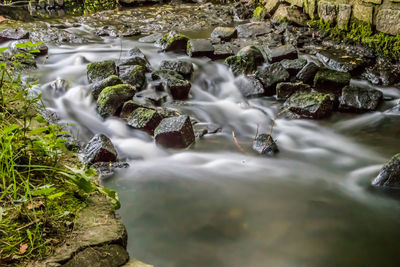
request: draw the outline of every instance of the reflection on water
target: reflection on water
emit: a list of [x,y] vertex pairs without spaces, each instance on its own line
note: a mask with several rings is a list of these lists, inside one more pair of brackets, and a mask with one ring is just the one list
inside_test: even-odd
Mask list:
[[[194,147],[186,151],[165,150],[154,145],[153,140],[141,132],[130,129],[120,120],[115,118],[102,121],[95,111],[95,105],[87,92],[86,64],[93,61],[119,58],[119,41],[78,47],[68,46],[50,49],[49,61],[40,67],[41,87],[47,105],[59,112],[63,120],[75,124],[75,134],[87,141],[94,133],[102,132],[111,137],[121,156],[131,162],[131,167],[118,173],[105,181],[105,185],[118,190],[123,204],[120,213],[127,227],[129,235],[128,247],[132,256],[161,267],[205,266],[400,266],[400,222],[398,201],[369,190],[369,184],[385,160],[396,150],[400,151],[400,142],[394,142],[390,133],[400,129],[393,123],[383,123],[388,117],[382,111],[358,116],[336,114],[329,122],[277,119],[272,132],[282,152],[274,159],[241,154],[232,141],[232,130],[236,134],[243,147],[251,153],[251,142],[257,132],[270,132],[271,122],[279,111],[279,103],[270,98],[247,100],[243,98],[234,84],[234,77],[222,64],[200,59],[192,60],[196,70],[192,82],[192,98],[184,103],[174,103],[169,106],[190,115],[194,119],[219,125],[223,131],[199,140]],[[123,52],[137,45],[148,57],[153,67],[157,68],[161,60],[178,55],[157,53],[156,48],[129,40],[123,40]],[[65,93],[55,93],[46,84],[58,78],[66,78],[72,87]],[[398,91],[387,90],[392,97],[399,98]],[[367,131],[374,124],[374,131]],[[391,119],[399,116],[393,113]]]

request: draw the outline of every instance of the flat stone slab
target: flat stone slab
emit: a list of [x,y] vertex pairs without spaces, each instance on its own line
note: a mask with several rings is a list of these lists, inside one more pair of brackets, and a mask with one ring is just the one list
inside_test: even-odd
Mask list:
[[214,48],[210,40],[206,39],[192,39],[188,41],[187,48],[187,54],[192,57],[207,57],[212,58],[214,55]]
[[264,48],[264,50],[267,56],[269,62],[272,63],[279,62],[285,59],[294,60],[292,59],[297,59],[298,55],[297,49],[292,45],[282,45],[282,46],[271,48],[268,47]]
[[270,23],[268,22],[253,22],[249,23],[243,24],[237,26],[236,28],[238,37],[241,38],[246,38],[255,37],[268,34],[268,33],[272,32],[272,28]]
[[232,39],[233,38],[237,37],[237,29],[236,29],[232,27],[216,27],[211,34],[211,38],[218,38],[224,41],[228,41]]

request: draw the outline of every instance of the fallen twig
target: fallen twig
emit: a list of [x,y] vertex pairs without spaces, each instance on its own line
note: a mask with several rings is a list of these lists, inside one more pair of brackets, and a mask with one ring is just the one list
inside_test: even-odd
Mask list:
[[239,143],[236,137],[236,135],[234,131],[232,131],[232,134],[234,142],[237,147],[242,153],[248,155],[252,155],[248,153],[247,153]]
[[40,221],[41,220],[37,219],[21,227],[16,229],[16,231],[19,231],[28,227]]

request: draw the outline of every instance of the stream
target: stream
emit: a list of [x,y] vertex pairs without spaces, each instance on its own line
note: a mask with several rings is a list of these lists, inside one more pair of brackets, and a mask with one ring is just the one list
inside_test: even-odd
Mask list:
[[[232,73],[222,62],[190,58],[182,53],[159,53],[154,45],[137,42],[138,37],[120,38],[109,37],[83,44],[49,45],[49,57],[31,76],[39,78],[39,85],[34,88],[41,92],[46,106],[58,113],[63,122],[72,124],[73,135],[83,141],[88,141],[95,133],[103,133],[110,137],[120,156],[130,164],[129,168],[121,169],[103,181],[104,185],[118,191],[122,205],[119,211],[128,232],[128,250],[131,256],[159,267],[176,267],[199,266],[205,267],[274,266],[400,266],[400,206],[397,197],[371,189],[370,183],[384,163],[400,150],[400,142],[398,142],[400,113],[386,113],[400,98],[400,90],[392,88],[383,88],[384,96],[391,97],[377,111],[360,115],[337,113],[329,119],[323,121],[276,119],[273,128],[273,134],[281,152],[274,157],[260,157],[251,151],[252,140],[259,133],[269,133],[273,119],[279,114],[281,104],[273,98],[245,99],[234,84],[235,78]],[[96,104],[89,93],[86,69],[87,63],[109,59],[118,60],[121,54],[135,47],[139,48],[146,56],[155,70],[163,59],[173,58],[186,59],[194,63],[195,69],[192,79],[191,97],[188,101],[173,103],[171,107],[204,124],[210,123],[221,128],[220,132],[204,135],[188,150],[172,150],[158,147],[150,136],[140,131],[129,128],[123,120],[116,118],[102,119],[96,111]],[[65,91],[54,91],[48,84],[59,78],[67,80],[71,87]],[[207,37],[212,29],[186,33],[191,37]],[[232,137],[234,131],[238,141],[246,153],[239,150]],[[353,79],[352,83],[364,83]]]

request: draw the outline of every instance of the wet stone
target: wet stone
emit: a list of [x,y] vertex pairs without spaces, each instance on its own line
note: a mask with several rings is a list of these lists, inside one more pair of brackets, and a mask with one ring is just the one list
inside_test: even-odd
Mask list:
[[22,29],[14,29],[8,28],[10,29],[6,29],[1,32],[0,33],[0,43],[14,40],[28,39],[30,34],[26,31]]
[[214,134],[222,130],[221,126],[218,125],[213,123],[197,123],[193,125],[193,128],[195,135],[196,138],[200,138],[208,134]]
[[188,41],[187,46],[187,54],[192,57],[207,57],[212,58],[214,54],[214,48],[210,40],[206,39],[192,39]]
[[159,42],[163,36],[163,34],[161,33],[155,33],[141,38],[140,37],[139,42],[146,43],[152,43]]
[[368,65],[368,60],[359,57],[354,55],[348,55],[345,51],[339,50],[334,50],[330,50],[320,51],[317,55],[318,59],[327,67],[333,70],[344,72],[349,72],[354,73],[362,67]]
[[286,59],[282,61],[281,62],[282,66],[293,76],[297,75],[304,67],[307,63],[308,62],[304,59],[298,58],[299,59],[294,59],[292,60]]
[[167,102],[168,98],[168,94],[166,92],[160,91],[156,91],[151,89],[147,89],[143,91],[142,91],[137,94],[136,93],[136,98],[140,99],[141,98],[145,100],[140,102],[147,103],[151,103],[151,104],[156,106],[160,106],[166,102]]
[[87,67],[87,77],[90,83],[102,80],[112,75],[117,75],[117,70],[115,62],[111,60],[106,60],[108,61],[96,62],[90,63]]
[[235,28],[231,27],[216,27],[211,34],[211,38],[218,38],[224,41],[228,41],[232,39],[233,38],[237,37],[237,31]]
[[342,89],[342,94],[339,98],[339,110],[342,111],[356,112],[375,111],[382,99],[383,99],[383,95],[381,91],[375,89],[354,87],[352,86],[347,86]]
[[313,62],[308,62],[298,73],[296,76],[296,77],[298,80],[303,82],[306,83],[313,81],[315,75],[319,70],[320,69],[318,65]]
[[239,77],[235,80],[235,84],[244,97],[250,98],[264,96],[265,92],[264,88],[261,82],[254,77],[250,76],[245,76],[247,77]]
[[117,158],[117,153],[110,139],[106,136],[102,134],[96,134],[88,143],[85,147],[83,151],[84,158],[84,162],[88,164],[93,164],[99,162],[115,162]]
[[257,136],[253,142],[253,144],[252,148],[261,155],[272,156],[279,152],[278,146],[277,145],[270,134],[261,134]]
[[160,123],[163,118],[158,114],[156,110],[152,109],[139,107],[132,112],[127,121],[128,121],[127,124],[132,127],[136,129],[145,131],[146,132],[151,135],[153,135],[156,128]]
[[258,66],[264,62],[264,58],[261,52],[257,47],[251,45],[243,48],[238,52],[236,56],[229,57],[225,60],[225,64],[227,64],[235,75],[246,74],[250,74],[256,71]]
[[294,60],[292,59],[297,59],[298,55],[297,49],[294,46],[290,45],[282,45],[282,46],[271,48],[266,47],[264,50],[270,63],[273,63],[281,61],[285,59]]
[[69,83],[64,79],[56,79],[56,80],[50,83],[50,85],[51,89],[55,92],[64,93],[69,89]]
[[194,70],[193,65],[191,62],[180,60],[163,60],[160,65],[160,70],[171,70],[175,71],[180,74],[184,77],[186,78],[190,78]]
[[188,44],[189,38],[183,34],[179,34],[175,32],[170,32],[163,35],[159,42],[159,45],[164,52],[171,51],[186,51],[187,47],[187,42]]
[[331,115],[333,110],[333,102],[331,99],[330,95],[318,92],[312,91],[308,92],[302,91],[298,91],[293,94],[288,98],[284,104],[284,107],[290,111],[304,118],[317,119],[321,119],[327,117]]
[[121,79],[117,76],[116,75],[112,75],[102,80],[91,84],[89,87],[91,94],[95,100],[97,100],[99,95],[102,91],[104,89],[107,87],[118,85],[123,83]]
[[231,46],[227,44],[215,44],[214,46],[213,44],[214,50],[214,54],[213,58],[216,59],[224,59],[235,54]]
[[191,86],[190,82],[184,79],[182,75],[181,75],[175,71],[165,70],[159,70],[161,71],[156,71],[152,73],[152,77],[154,81],[159,79],[163,82],[163,87],[168,91],[174,100],[183,100],[188,99]]
[[144,107],[145,106],[141,103],[137,101],[133,100],[128,100],[130,101],[125,102],[122,107],[121,114],[120,112],[120,117],[125,119],[129,117],[133,111],[140,107]]
[[367,68],[365,72],[361,75],[371,83],[375,85],[391,86],[400,82],[400,69],[396,66],[391,65],[389,64],[385,64],[380,62],[374,66]]
[[120,66],[130,66],[139,65],[145,68],[147,69],[145,70],[150,70],[151,68],[151,66],[145,55],[137,48],[134,48],[128,51],[128,56],[121,61]]
[[282,65],[278,62],[279,63],[274,63],[270,65],[264,66],[260,69],[257,71],[256,75],[257,79],[259,79],[263,85],[264,89],[267,96],[271,96],[275,94],[276,92],[276,86],[278,83],[287,81],[289,79],[290,75],[288,71],[284,69]]
[[283,82],[278,84],[277,83],[276,92],[276,96],[278,100],[285,100],[291,96],[294,93],[298,91],[306,91],[311,89],[311,87],[307,84],[305,84],[301,82],[293,83],[287,82]]
[[383,166],[378,175],[373,181],[372,184],[373,186],[400,189],[400,154],[397,154],[389,161]]
[[155,131],[155,139],[157,143],[165,147],[170,148],[185,148],[191,145],[195,141],[195,137],[193,129],[192,124],[189,117],[185,115],[173,117],[163,119],[160,124]]
[[351,77],[349,73],[336,71],[332,70],[321,70],[319,71],[318,71],[314,78],[314,87],[318,90],[324,92],[334,93],[336,95],[340,95],[344,86],[349,85]]
[[103,117],[113,116],[117,116],[120,110],[125,102],[132,99],[136,92],[135,87],[125,84],[116,85],[104,88],[97,99],[98,113]]
[[48,54],[48,46],[43,43],[37,46],[32,47],[20,48],[22,47],[17,47],[18,44],[24,44],[28,41],[26,40],[18,40],[11,43],[10,47],[12,51],[13,49],[13,53],[27,52],[28,52],[32,49],[38,50],[40,51],[34,54],[36,56],[43,56]]
[[136,90],[141,91],[139,90],[143,89],[146,83],[146,78],[145,74],[146,70],[143,66],[137,65],[136,66],[132,66],[127,68],[127,69],[121,71],[122,73],[120,76],[121,80],[125,83],[135,86]]
[[273,31],[270,23],[268,22],[252,22],[250,23],[242,24],[237,26],[236,28],[238,37],[241,38],[247,38],[260,36],[265,35]]

